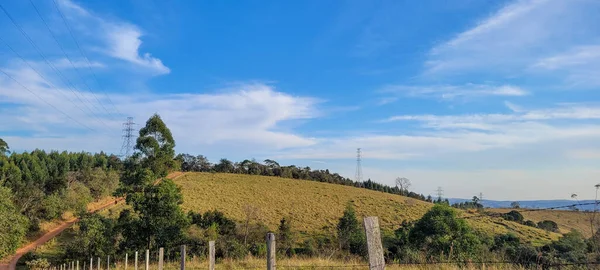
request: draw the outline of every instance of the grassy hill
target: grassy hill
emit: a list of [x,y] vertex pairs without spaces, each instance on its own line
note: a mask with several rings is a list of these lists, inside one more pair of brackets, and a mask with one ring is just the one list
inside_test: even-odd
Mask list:
[[[557,223],[561,233],[566,233],[574,229],[582,233],[586,238],[591,237],[590,221],[592,213],[584,212],[561,210],[543,210],[539,211],[521,212],[525,220],[531,220],[537,223],[537,222],[545,220],[551,220]],[[502,213],[506,213],[515,209],[487,209],[491,212]],[[600,219],[600,214],[596,214],[595,220]],[[597,230],[598,224],[595,224],[594,230]]]
[[[293,230],[308,233],[321,231],[325,228],[334,229],[347,203],[353,204],[359,216],[378,216],[383,228],[390,230],[398,227],[403,220],[418,220],[433,204],[407,197],[347,186],[309,181],[250,175],[210,173],[187,173],[174,181],[182,187],[184,202],[182,208],[186,211],[204,212],[210,210],[218,210],[239,221],[243,221],[246,216],[244,209],[248,205],[259,209],[259,219],[272,229],[276,229],[279,221],[283,217],[291,217]],[[530,241],[535,244],[541,244],[560,238],[559,234],[551,233],[498,218],[480,217],[467,220],[475,229],[493,234],[506,233],[512,231],[526,241]],[[462,212],[464,216],[473,214]]]

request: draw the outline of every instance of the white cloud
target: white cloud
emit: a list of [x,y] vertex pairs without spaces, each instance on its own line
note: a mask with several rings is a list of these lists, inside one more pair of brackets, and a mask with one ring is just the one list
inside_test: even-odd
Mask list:
[[81,31],[93,32],[95,36],[99,33],[107,48],[100,49],[109,56],[132,63],[139,67],[143,67],[156,75],[169,74],[171,70],[163,64],[161,60],[153,56],[149,53],[144,53],[140,52],[140,47],[142,43],[141,37],[143,36],[143,32],[135,25],[114,20],[108,20],[96,15],[73,2],[68,0],[58,1],[67,14],[69,19],[77,23],[79,28],[85,27]]
[[[600,2],[583,0],[574,1],[526,0],[517,0],[505,6],[492,15],[484,19],[473,27],[458,34],[453,38],[436,46],[430,50],[429,58],[426,64],[426,74],[437,75],[453,73],[462,74],[466,72],[478,73],[486,73],[503,76],[520,76],[532,66],[536,64],[540,67],[552,67],[560,62],[573,61],[574,57],[564,58],[554,56],[567,51],[572,51],[579,47],[595,42],[600,35],[600,30],[595,19],[597,15],[594,11],[600,6]],[[584,57],[575,57],[578,63],[595,61]],[[592,45],[586,49],[596,47]],[[585,52],[578,55],[585,56]]]
[[104,64],[99,62],[93,61],[88,62],[88,61],[81,59],[73,59],[69,61],[69,59],[64,58],[57,60],[53,61],[52,65],[57,68],[63,69],[80,68],[89,68],[87,67],[96,68],[102,68],[106,67]]
[[[122,95],[112,95],[117,108],[131,112],[136,121],[144,120],[157,111],[171,129],[182,151],[199,152],[207,146],[235,151],[257,152],[314,145],[315,140],[278,127],[282,122],[314,118],[319,116],[320,112],[315,106],[321,101],[308,97],[299,97],[276,91],[272,86],[258,83],[240,84],[210,94]],[[14,116],[0,118],[1,126],[15,132],[34,133],[10,144],[15,149],[29,149],[33,146],[45,148],[55,146],[59,149],[70,149],[71,140],[77,140],[91,135],[83,127],[67,118],[57,111],[4,76],[0,81],[0,100],[16,107],[9,110]],[[121,119],[112,119],[108,116],[99,112],[91,113],[87,108],[100,107],[98,103],[89,92],[79,90],[77,93],[88,103],[86,108],[79,102],[75,94],[67,89],[52,87],[36,73],[26,68],[14,68],[9,70],[13,77],[48,102],[75,119],[98,131],[105,131],[114,144],[119,144]],[[84,145],[95,145],[89,151],[106,149],[110,147],[99,142],[89,142]],[[103,97],[98,95],[100,102],[108,103]]]
[[142,43],[141,39],[142,33],[138,28],[132,25],[124,24],[114,25],[116,24],[109,24],[106,26],[107,42],[109,45],[108,54],[116,58],[128,61],[135,64],[152,70],[158,74],[166,74],[170,73],[170,69],[164,65],[160,59],[152,57],[148,52],[140,56],[139,48]]
[[412,85],[389,85],[384,87],[379,92],[386,94],[392,94],[395,96],[385,97],[378,103],[382,105],[393,102],[397,100],[398,96],[415,97],[434,98],[446,100],[453,100],[458,99],[463,100],[486,97],[487,96],[524,96],[530,93],[519,87],[511,85],[495,85],[473,84],[466,84],[462,85],[422,85],[418,86]]

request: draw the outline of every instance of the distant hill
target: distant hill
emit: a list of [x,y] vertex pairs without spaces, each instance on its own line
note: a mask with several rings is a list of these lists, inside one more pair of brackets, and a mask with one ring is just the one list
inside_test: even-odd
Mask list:
[[[584,203],[590,203],[590,205],[578,206],[577,209],[581,211],[594,211],[594,200],[582,200],[578,201],[574,200],[524,200],[519,202],[521,208],[530,208],[534,209],[556,207],[567,206],[575,204]],[[513,201],[504,201],[488,200],[479,201],[486,207],[493,208],[510,208]],[[451,204],[468,201],[471,201],[471,199],[467,199],[451,198],[449,200]],[[562,210],[571,210],[568,208],[562,208]]]
[[[184,200],[182,207],[185,211],[205,212],[211,210],[219,210],[238,221],[243,221],[246,216],[246,207],[251,206],[259,209],[258,218],[271,229],[276,229],[280,219],[284,217],[291,219],[293,229],[303,234],[322,233],[335,233],[335,227],[347,203],[353,204],[359,216],[377,216],[384,230],[392,230],[399,227],[403,220],[410,221],[418,219],[431,208],[433,204],[408,197],[348,186],[310,181],[266,176],[218,173],[187,173],[174,181],[181,187]],[[558,239],[559,235],[498,218],[476,216],[466,221],[476,229],[491,234],[498,234],[513,232],[524,240],[536,244],[542,244]],[[459,210],[463,216],[470,216],[474,214]]]

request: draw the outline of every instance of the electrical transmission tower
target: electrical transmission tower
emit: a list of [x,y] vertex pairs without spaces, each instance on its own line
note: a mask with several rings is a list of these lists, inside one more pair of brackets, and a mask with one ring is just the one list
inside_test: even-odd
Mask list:
[[439,201],[443,200],[442,199],[443,193],[443,189],[440,187],[438,187],[436,191],[437,196]]
[[123,144],[122,144],[120,156],[126,158],[130,156],[133,149],[135,136],[134,133],[134,128],[135,124],[133,121],[133,117],[127,117],[127,121],[123,124]]
[[358,182],[362,182],[363,177],[362,173],[361,158],[361,148],[357,148],[357,161],[355,177],[355,181]]

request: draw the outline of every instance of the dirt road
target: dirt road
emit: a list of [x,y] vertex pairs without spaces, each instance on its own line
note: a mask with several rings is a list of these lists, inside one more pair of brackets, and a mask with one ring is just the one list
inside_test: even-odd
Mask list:
[[[56,236],[66,229],[72,226],[76,222],[78,221],[78,218],[73,218],[68,220],[56,227],[52,229],[34,241],[26,244],[26,245],[18,249],[14,255],[10,259],[9,264],[0,264],[0,270],[15,270],[18,261],[23,255],[39,246],[40,246]],[[109,202],[96,207],[90,210],[91,214],[102,210],[111,208],[119,204],[124,201],[124,198],[118,198]],[[168,175],[167,178],[174,179],[184,174],[185,173],[179,172],[173,172]]]

